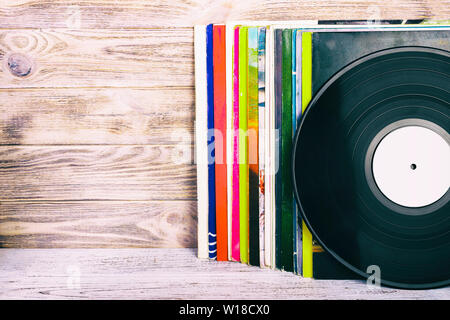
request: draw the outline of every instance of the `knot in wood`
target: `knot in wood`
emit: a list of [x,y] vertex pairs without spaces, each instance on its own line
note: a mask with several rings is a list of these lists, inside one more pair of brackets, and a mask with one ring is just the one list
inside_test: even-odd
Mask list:
[[8,66],[10,71],[14,76],[21,77],[25,77],[29,75],[31,73],[32,69],[32,64],[31,60],[27,57],[23,55],[18,53],[13,53],[15,54],[10,55],[8,59]]

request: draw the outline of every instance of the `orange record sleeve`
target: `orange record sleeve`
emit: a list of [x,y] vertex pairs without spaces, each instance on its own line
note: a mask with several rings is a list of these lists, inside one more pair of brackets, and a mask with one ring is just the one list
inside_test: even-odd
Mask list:
[[214,25],[213,30],[213,56],[214,78],[214,117],[215,139],[215,157],[216,209],[217,250],[217,261],[228,261],[228,230],[227,225],[228,221],[227,216],[227,177],[226,154],[226,58],[225,25]]

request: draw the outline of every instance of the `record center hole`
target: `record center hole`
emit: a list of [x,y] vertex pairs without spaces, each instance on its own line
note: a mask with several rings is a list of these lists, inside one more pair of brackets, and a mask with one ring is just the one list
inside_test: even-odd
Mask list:
[[413,171],[414,170],[417,168],[417,165],[413,163],[413,164],[410,165],[410,167]]

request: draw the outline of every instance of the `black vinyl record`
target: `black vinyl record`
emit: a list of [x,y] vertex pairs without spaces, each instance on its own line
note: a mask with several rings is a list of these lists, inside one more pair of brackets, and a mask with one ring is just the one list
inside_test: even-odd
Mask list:
[[[402,288],[427,288],[450,285],[450,192],[448,188],[439,198],[425,205],[406,205],[393,200],[380,188],[380,184],[374,176],[374,158],[381,142],[389,134],[400,128],[409,127],[425,128],[442,137],[450,149],[450,53],[444,50],[421,47],[399,47],[372,53],[351,63],[331,77],[313,98],[302,119],[295,136],[293,154],[293,174],[295,194],[303,219],[319,244],[340,262],[361,276],[368,277],[373,266],[379,267],[382,284]],[[419,174],[422,167],[412,161],[410,169]],[[415,141],[407,141],[408,148],[415,148]]]

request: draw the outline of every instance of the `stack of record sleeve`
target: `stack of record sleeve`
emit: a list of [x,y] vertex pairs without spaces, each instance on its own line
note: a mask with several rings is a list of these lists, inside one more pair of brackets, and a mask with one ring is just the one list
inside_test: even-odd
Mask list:
[[294,195],[292,164],[293,139],[303,114],[315,93],[337,72],[355,60],[376,51],[399,46],[424,46],[450,50],[448,26],[425,23],[411,24],[401,21],[379,21],[375,24],[355,21],[324,21],[264,22],[238,22],[195,26],[195,64],[196,120],[195,126],[198,204],[198,258],[222,261],[233,261],[292,272],[299,275],[321,279],[353,279],[359,277],[336,260],[318,244],[304,222]]

